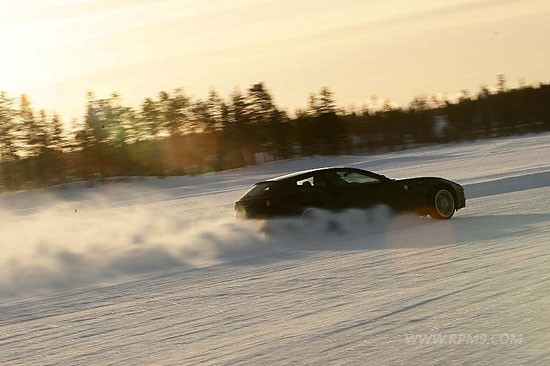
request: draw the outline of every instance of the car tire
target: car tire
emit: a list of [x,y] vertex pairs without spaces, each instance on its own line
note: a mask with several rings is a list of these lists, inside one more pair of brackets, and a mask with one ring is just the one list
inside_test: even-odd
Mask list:
[[455,199],[452,193],[448,189],[444,188],[437,188],[430,196],[430,210],[429,214],[433,219],[444,220],[448,220],[453,216],[456,209]]
[[321,210],[318,209],[313,207],[307,207],[302,211],[301,216],[302,219],[309,222],[314,222],[319,220],[321,216]]

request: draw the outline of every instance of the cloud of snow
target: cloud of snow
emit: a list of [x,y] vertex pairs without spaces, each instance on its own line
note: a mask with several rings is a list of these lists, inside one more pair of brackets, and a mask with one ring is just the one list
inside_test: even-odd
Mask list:
[[1,247],[0,264],[3,269],[0,276],[0,294],[14,294],[43,289],[70,287],[155,271],[188,266],[204,266],[214,264],[261,248],[261,237],[252,224],[236,222],[230,218],[221,220],[192,222],[161,216],[145,210],[126,208],[121,209],[109,208],[90,211],[77,211],[68,207],[58,206],[43,212],[19,217],[8,217],[5,212],[0,217],[6,224],[0,236]]
[[422,224],[432,220],[410,216],[393,216],[386,207],[378,207],[365,211],[353,210],[338,214],[316,211],[309,219],[289,218],[266,221],[239,221],[225,215],[212,215],[213,219],[178,215],[162,211],[163,206],[154,210],[139,206],[119,207],[99,202],[93,210],[91,201],[81,210],[75,210],[72,202],[57,200],[48,208],[32,212],[0,211],[4,229],[0,234],[0,264],[3,269],[0,276],[0,295],[20,295],[59,288],[70,288],[99,283],[109,283],[131,277],[151,275],[152,272],[209,266],[227,262],[243,261],[247,263],[288,255],[298,252],[360,247],[369,248],[392,247],[392,240],[388,233],[395,229]]

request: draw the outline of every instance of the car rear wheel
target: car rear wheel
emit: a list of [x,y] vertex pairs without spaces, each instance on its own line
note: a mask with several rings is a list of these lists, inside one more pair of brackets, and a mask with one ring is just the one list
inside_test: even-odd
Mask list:
[[444,188],[442,188],[435,191],[431,198],[431,205],[430,216],[435,219],[444,220],[450,219],[454,215],[455,209],[455,200],[450,191]]
[[320,219],[322,214],[320,210],[316,208],[312,207],[308,207],[303,210],[301,214],[301,218],[305,220],[310,222],[317,221]]

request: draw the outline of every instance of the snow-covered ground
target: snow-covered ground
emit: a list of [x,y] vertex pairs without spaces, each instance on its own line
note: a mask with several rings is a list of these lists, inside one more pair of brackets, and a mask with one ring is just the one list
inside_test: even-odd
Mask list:
[[[100,185],[90,189],[79,183],[56,189],[0,194],[0,365],[134,365],[247,364],[322,365],[443,364],[550,365],[550,133],[417,149],[374,156],[319,157],[286,161],[203,176],[138,180]],[[466,186],[467,207],[445,222],[405,215],[392,217],[382,208],[341,213],[306,227],[300,220],[287,219],[270,222],[236,222],[232,217],[233,203],[253,182],[294,170],[333,165],[352,165],[398,178],[423,175],[447,177]]]

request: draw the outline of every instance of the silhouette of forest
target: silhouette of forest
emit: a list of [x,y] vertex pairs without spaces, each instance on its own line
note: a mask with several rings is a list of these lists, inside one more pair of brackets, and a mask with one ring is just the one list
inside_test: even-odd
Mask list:
[[88,93],[85,117],[72,121],[72,128],[68,131],[58,114],[34,110],[28,97],[11,98],[4,92],[0,93],[0,190],[26,189],[82,180],[92,183],[114,177],[187,175],[229,169],[281,159],[314,155],[367,154],[425,145],[528,133],[537,133],[550,130],[550,84],[524,86],[508,89],[504,75],[498,75],[498,89],[491,91],[483,86],[476,96],[465,91],[454,101],[422,96],[416,98],[406,107],[396,107],[388,101],[381,103],[374,97],[359,110],[336,106],[333,93],[326,87],[310,95],[308,105],[291,116],[275,104],[273,97],[264,83],[253,84],[245,93],[235,90],[226,100],[212,90],[205,99],[195,99],[178,89],[145,99],[137,109],[123,105],[116,93],[105,99],[98,98],[92,93]]

